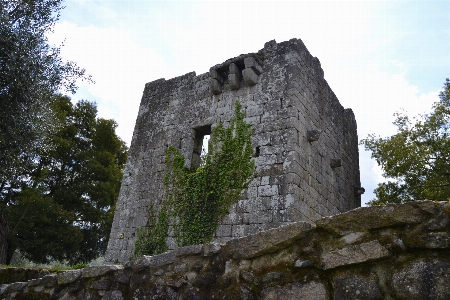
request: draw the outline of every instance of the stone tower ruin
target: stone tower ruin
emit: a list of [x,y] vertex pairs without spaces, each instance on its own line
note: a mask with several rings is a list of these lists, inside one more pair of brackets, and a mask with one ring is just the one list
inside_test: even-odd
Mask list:
[[[300,39],[294,39],[281,43],[270,41],[258,52],[238,56],[210,68],[209,72],[198,76],[193,72],[169,80],[161,79],[146,84],[144,89],[117,205],[105,259],[109,262],[125,262],[133,255],[136,238],[136,228],[146,226],[149,205],[158,208],[163,198],[164,159],[166,150],[169,144],[179,148],[186,161],[187,166],[198,164],[203,137],[211,133],[211,129],[221,122],[227,125],[234,115],[234,103],[239,100],[246,114],[246,121],[252,125],[254,133],[252,138],[256,168],[256,176],[238,202],[231,207],[227,216],[219,222],[214,241],[222,242],[299,221],[314,221],[322,217],[341,213],[360,206],[362,189],[360,183],[357,128],[355,118],[351,109],[344,109],[326,81],[319,60],[311,55]],[[174,247],[173,239],[168,237],[169,247]]]

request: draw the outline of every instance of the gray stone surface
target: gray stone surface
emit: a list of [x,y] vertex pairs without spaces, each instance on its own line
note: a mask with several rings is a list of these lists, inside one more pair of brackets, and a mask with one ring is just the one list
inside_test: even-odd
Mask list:
[[[408,299],[450,299],[450,246],[443,242],[438,249],[434,243],[412,244],[411,233],[420,238],[431,233],[449,233],[447,218],[450,214],[449,202],[420,201],[412,207],[421,207],[408,217],[404,215],[405,209],[411,209],[411,204],[393,205],[384,209],[362,208],[347,214],[344,219],[348,222],[345,236],[318,226],[301,222],[221,243],[213,243],[184,247],[159,255],[141,257],[126,263],[123,267],[107,266],[90,267],[81,271],[69,271],[27,280],[31,270],[21,269],[22,278],[11,284],[8,267],[0,275],[0,299],[131,299],[304,299],[308,300],[327,299]],[[373,226],[360,227],[370,211],[372,219],[382,219],[382,222],[367,221]],[[327,219],[328,226],[343,218],[339,215]],[[351,222],[359,231],[349,232]],[[12,268],[12,273],[18,276],[17,269]],[[89,276],[79,276],[80,272]]]
[[58,284],[62,285],[66,284],[71,283],[77,280],[81,277],[82,271],[83,270],[71,270],[73,271],[68,271],[60,273],[57,276],[57,280]]
[[98,277],[115,271],[120,270],[124,267],[120,265],[106,265],[104,266],[99,266],[89,267],[82,270],[82,275],[80,275],[84,278],[93,277]]
[[[147,225],[147,208],[151,205],[158,209],[164,193],[163,181],[165,152],[169,144],[179,148],[186,160],[186,166],[198,164],[198,154],[199,136],[222,122],[227,126],[234,114],[234,103],[239,100],[246,115],[245,119],[254,129],[252,141],[255,152],[256,176],[242,196],[241,200],[230,208],[230,214],[219,222],[220,226],[213,241],[221,243],[233,238],[244,236],[299,221],[312,222],[324,216],[335,215],[360,206],[360,194],[355,194],[355,188],[360,189],[358,146],[355,118],[351,109],[344,109],[324,78],[319,60],[311,55],[300,39],[293,39],[282,43],[272,41],[256,53],[243,54],[212,67],[208,73],[197,75],[193,72],[169,80],[161,79],[146,84],[143,94],[133,136],[105,259],[111,263],[128,261],[133,254],[136,238],[135,229]],[[320,138],[310,143],[308,132],[320,132]],[[334,168],[330,165],[330,159],[340,159],[342,166]],[[177,248],[172,237],[168,242],[170,249]]]
[[450,299],[450,259],[418,259],[404,266],[400,271],[396,272],[392,275],[392,288],[395,292],[396,299],[417,300],[446,299]]
[[312,228],[311,224],[304,222],[298,222],[293,224],[273,229],[268,230],[256,235],[252,235],[232,240],[227,243],[227,253],[234,258],[246,259],[262,255],[263,254],[273,252],[290,245],[306,234],[306,231]]
[[321,260],[324,269],[329,269],[337,267],[365,262],[372,261],[384,258],[391,256],[390,255],[389,251],[377,241],[370,241],[370,242],[347,246],[347,247],[326,253],[321,254]]
[[115,290],[117,291],[111,291],[106,293],[102,298],[102,300],[122,300],[124,299],[122,295],[121,291]]
[[381,228],[395,225],[418,224],[427,218],[427,214],[435,207],[432,201],[413,201],[399,207],[394,205],[378,206],[356,209],[347,213],[344,213],[332,218],[329,217],[320,219],[316,222],[316,226],[323,229],[337,234],[344,235],[348,233],[357,231],[361,232],[366,230],[369,228]]
[[384,297],[378,285],[378,279],[376,275],[372,273],[368,276],[363,276],[351,274],[350,272],[343,272],[334,277],[332,283],[333,291],[334,289],[333,299],[338,300],[350,299],[355,300],[359,299],[363,300],[374,299],[382,300]]
[[306,284],[295,283],[287,285],[282,287],[278,286],[267,289],[263,291],[262,296],[262,300],[277,300],[281,299],[286,300],[309,299],[322,300],[328,300],[329,298],[326,290],[323,284],[318,282],[313,281]]

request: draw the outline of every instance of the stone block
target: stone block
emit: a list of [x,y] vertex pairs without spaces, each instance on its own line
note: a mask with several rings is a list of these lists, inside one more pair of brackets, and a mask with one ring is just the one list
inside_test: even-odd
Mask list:
[[268,210],[269,211],[265,210],[267,211],[261,211],[257,212],[256,217],[257,215],[257,223],[262,224],[268,224],[273,222],[273,215],[272,211]]
[[233,225],[232,228],[232,236],[235,238],[244,237],[245,235],[245,228],[249,225]]
[[[256,215],[256,212],[252,212],[248,213],[244,213],[243,216],[243,224],[247,225],[254,224],[258,223],[258,215]],[[248,235],[247,233],[244,235]],[[255,231],[254,233],[256,233]]]
[[221,223],[225,225],[238,225],[242,224],[243,220],[243,218],[241,214],[237,213],[231,213],[224,217],[224,218]]
[[288,107],[280,109],[277,113],[278,118],[288,118],[293,117],[296,119],[298,119],[298,113],[299,115],[298,108],[290,106],[292,107]]
[[261,156],[261,155],[255,159],[256,166],[260,166],[273,165],[276,161],[276,155],[267,155]]
[[132,268],[133,272],[138,273],[148,269],[149,268],[155,268],[163,266],[174,262],[176,258],[176,251],[171,251],[153,256],[143,256],[139,258],[132,261],[127,262],[124,267],[127,269]]
[[330,166],[333,168],[341,167],[342,166],[342,162],[341,159],[331,159],[330,162]]
[[312,266],[312,262],[310,260],[304,259],[297,259],[299,260],[295,261],[295,267],[301,268],[306,267]]
[[121,291],[117,290],[113,290],[108,292],[103,295],[102,300],[124,300],[123,296]]
[[265,132],[265,133],[254,134],[253,138],[252,136],[252,141],[254,145],[262,146],[269,145],[270,143],[270,134],[269,132]]
[[68,284],[74,282],[80,278],[82,274],[82,270],[72,270],[63,272],[57,274],[57,283],[61,285]]
[[221,250],[222,247],[220,243],[216,243],[215,242],[211,243],[205,244],[203,246],[203,256],[211,256],[217,253]]
[[247,207],[246,211],[249,212],[261,211],[265,210],[265,208],[263,204],[263,197],[256,197],[254,198],[250,198],[246,203]]
[[297,282],[289,284],[285,286],[277,286],[268,288],[262,291],[262,300],[276,300],[280,299],[287,300],[308,299],[321,300],[329,300],[328,293],[323,283],[312,281],[302,284]]
[[241,77],[241,72],[238,67],[235,63],[231,63],[229,66],[229,73],[232,74],[236,74],[240,79]]
[[216,80],[221,86],[224,83],[223,80],[224,79],[220,73],[216,70],[215,69],[211,69],[209,73],[211,78]]
[[391,281],[391,287],[394,291],[395,299],[425,300],[440,299],[450,299],[450,259],[436,259],[430,258],[428,259],[417,259],[398,270],[394,270]]
[[258,115],[253,116],[244,118],[244,121],[249,124],[251,125],[255,125],[260,123],[260,116]]
[[328,217],[321,219],[316,222],[317,227],[340,235],[344,235],[355,231],[360,232],[366,231],[370,228],[372,229],[393,226],[409,225],[421,223],[429,218],[429,210],[434,209],[434,204],[430,201],[415,201],[402,205],[396,205],[376,206],[359,208],[333,217]]
[[119,265],[110,265],[106,266],[95,266],[89,267],[82,269],[82,277],[85,278],[97,277],[102,276],[115,271],[123,269],[123,266]]
[[[247,190],[247,194],[249,199],[256,199],[254,198],[258,197],[258,193],[259,187],[249,187]],[[247,207],[245,207],[245,211],[248,211]]]
[[261,179],[261,183],[259,184],[264,185],[269,185],[270,183],[270,176],[262,176]]
[[321,130],[308,130],[307,133],[307,140],[310,142],[317,141],[319,138],[322,132]]
[[376,240],[364,243],[356,245],[352,245],[333,251],[321,254],[321,261],[323,269],[329,269],[338,267],[348,265],[377,260],[389,257],[391,255],[387,249],[383,246]]
[[216,79],[212,78],[210,81],[210,88],[211,92],[215,95],[218,95],[222,93],[222,86],[220,82]]
[[332,284],[334,292],[333,299],[339,300],[350,299],[378,299],[380,300],[385,299],[378,285],[378,278],[373,272],[368,276],[363,276],[349,272],[342,272],[333,278]]
[[215,233],[217,237],[231,237],[232,230],[232,226],[230,225],[219,225],[216,230],[216,233]]
[[259,75],[261,74],[263,70],[253,57],[248,57],[244,59],[245,68],[251,68],[255,73],[255,74]]
[[229,241],[226,245],[228,254],[234,258],[247,259],[261,255],[266,253],[270,253],[287,246],[291,244],[303,236],[311,227],[311,223],[299,222],[288,226],[272,229],[259,233],[258,235],[248,236],[242,238]]
[[408,233],[404,239],[404,242],[407,247],[416,248],[440,249],[445,249],[450,248],[450,232],[427,232],[423,233],[423,232],[419,233],[414,231]]
[[242,73],[243,74],[243,78],[247,85],[251,86],[256,85],[259,81],[259,77],[255,72],[253,69],[249,68],[245,69],[244,69]]
[[278,186],[276,185],[267,185],[263,186],[259,186],[258,189],[258,196],[262,197],[263,196],[271,196],[278,195]]
[[248,117],[255,116],[259,116],[263,114],[263,108],[260,106],[256,104],[252,104],[254,105],[248,105],[246,109],[246,116]]
[[238,75],[236,74],[228,74],[228,80],[230,87],[231,90],[238,90],[240,86],[240,79]]
[[109,289],[110,285],[110,281],[107,279],[103,280],[101,280],[95,281],[91,283],[90,288],[98,290],[104,290]]

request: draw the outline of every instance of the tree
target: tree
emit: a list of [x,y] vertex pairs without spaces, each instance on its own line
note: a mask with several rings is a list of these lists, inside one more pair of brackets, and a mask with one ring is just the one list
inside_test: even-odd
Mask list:
[[377,198],[368,203],[374,205],[393,203],[401,203],[418,199],[449,200],[450,196],[450,82],[447,78],[443,88],[439,96],[440,100],[433,105],[433,111],[429,114],[417,117],[412,120],[404,114],[396,113],[396,119],[394,123],[398,129],[397,134],[386,138],[377,137],[373,134],[362,140],[361,144],[365,144],[365,149],[372,151],[372,156],[383,169],[383,176],[394,180],[378,185],[374,192]]
[[[62,8],[61,4],[62,0],[0,0],[0,150],[0,186],[2,190],[20,174],[25,172],[26,168],[21,157],[24,153],[40,146],[45,147],[45,141],[55,130],[54,118],[51,107],[54,93],[60,90],[75,92],[77,79],[85,79],[91,81],[90,77],[84,75],[84,70],[79,68],[74,62],[62,62],[59,48],[48,45],[45,34],[51,31],[59,17],[59,12]],[[0,257],[6,257],[7,245],[7,237],[11,228],[6,217],[5,207],[0,207]]]
[[37,147],[21,154],[20,159],[24,167],[22,172],[3,185],[0,196],[0,210],[3,211],[9,225],[7,257],[2,260],[8,264],[13,252],[17,249],[32,261],[45,263],[50,259],[67,260],[71,263],[86,262],[99,256],[105,251],[122,177],[122,170],[125,164],[127,148],[115,133],[116,123],[112,120],[98,119],[96,105],[85,100],[73,105],[67,96],[55,96],[53,111],[57,119],[55,123],[57,128],[55,135],[45,141],[46,147]]
[[[18,158],[25,150],[31,148],[36,143],[42,142],[46,135],[51,134],[54,126],[53,117],[49,114],[53,94],[60,90],[75,92],[77,79],[91,79],[83,75],[85,71],[72,62],[62,63],[59,48],[50,46],[47,42],[46,33],[50,32],[58,19],[62,0],[0,0],[0,143],[0,183],[8,180],[21,169]],[[2,220],[2,224],[6,221]]]

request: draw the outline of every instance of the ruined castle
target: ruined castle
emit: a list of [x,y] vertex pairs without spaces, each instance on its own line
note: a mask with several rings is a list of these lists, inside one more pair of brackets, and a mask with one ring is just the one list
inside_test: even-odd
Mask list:
[[[322,217],[342,213],[360,206],[362,189],[360,183],[357,128],[355,118],[351,109],[344,109],[326,81],[319,60],[311,55],[301,40],[293,39],[282,43],[270,41],[257,53],[244,54],[211,67],[208,73],[197,75],[193,72],[169,80],[161,79],[146,84],[144,89],[117,205],[105,259],[110,262],[126,262],[132,256],[136,239],[136,228],[146,226],[148,221],[148,206],[159,207],[164,195],[165,153],[169,144],[179,148],[186,161],[187,167],[199,164],[203,137],[210,134],[213,128],[221,121],[226,126],[234,116],[234,103],[239,100],[246,115],[246,122],[252,125],[254,132],[252,139],[257,174],[247,189],[243,191],[241,199],[231,207],[227,216],[219,222],[214,241],[222,243],[238,237],[246,236],[299,221],[313,222]],[[171,249],[176,247],[173,238],[169,236],[167,241]]]

